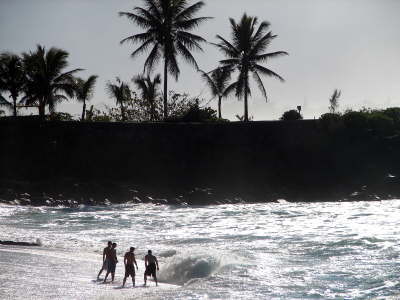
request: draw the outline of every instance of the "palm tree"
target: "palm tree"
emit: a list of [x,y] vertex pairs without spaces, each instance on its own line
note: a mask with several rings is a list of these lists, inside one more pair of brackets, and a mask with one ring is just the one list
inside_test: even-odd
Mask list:
[[13,113],[14,117],[17,116],[17,100],[21,92],[25,82],[25,78],[22,61],[20,56],[10,53],[5,52],[5,53],[0,54],[0,92],[8,92],[12,100],[12,104],[5,99],[4,97],[0,95],[0,105],[5,105],[13,108]]
[[44,119],[45,115],[45,106],[49,107],[50,112],[54,112],[57,104],[64,100],[68,100],[67,96],[71,98],[74,96],[74,89],[75,85],[74,74],[83,69],[76,69],[66,72],[62,72],[68,65],[67,57],[70,55],[64,50],[52,47],[48,51],[42,46],[38,45],[35,52],[23,53],[23,60],[26,76],[25,95],[22,100],[26,105],[38,104],[40,118]]
[[86,106],[86,102],[90,100],[90,99],[93,95],[94,89],[98,76],[94,75],[92,75],[86,80],[85,80],[81,78],[76,78],[75,87],[75,95],[78,101],[82,102],[83,103],[83,107],[81,121],[85,121]]
[[106,90],[108,93],[110,98],[114,98],[116,102],[116,104],[120,106],[121,111],[121,115],[122,121],[126,120],[125,116],[124,103],[130,100],[131,100],[131,91],[128,85],[117,77],[116,79],[116,83],[107,82],[106,86]]
[[204,5],[203,1],[196,2],[195,4],[189,5],[187,0],[143,0],[144,8],[140,7],[135,7],[133,13],[127,12],[120,12],[119,16],[125,16],[137,25],[147,31],[127,37],[120,42],[122,44],[126,42],[138,43],[142,44],[130,55],[134,58],[147,50],[151,47],[151,51],[144,64],[144,72],[148,71],[150,73],[161,58],[163,58],[164,66],[164,120],[168,117],[167,101],[168,93],[168,71],[177,80],[179,76],[180,72],[177,59],[178,54],[182,56],[188,63],[198,69],[197,62],[190,52],[194,50],[203,50],[199,44],[206,41],[203,38],[190,32],[209,18],[207,17],[193,17]]
[[267,93],[260,75],[264,75],[274,77],[284,81],[282,77],[273,71],[259,64],[266,62],[272,58],[288,54],[287,52],[281,51],[267,53],[263,53],[267,48],[273,39],[277,37],[268,31],[270,23],[266,22],[262,22],[256,29],[259,20],[255,17],[250,17],[244,14],[238,25],[233,18],[230,19],[232,34],[232,43],[217,34],[218,44],[213,44],[228,58],[220,61],[223,67],[232,71],[237,69],[238,73],[237,80],[228,88],[234,88],[239,99],[244,97],[244,121],[248,121],[248,96],[252,94],[249,85],[249,74],[252,73],[253,77],[265,98],[267,99]]
[[146,101],[150,108],[150,121],[156,121],[156,114],[155,107],[156,101],[160,94],[158,87],[161,83],[161,75],[157,74],[152,81],[149,75],[146,77],[140,75],[133,78],[133,81],[139,90],[141,94],[142,100]]
[[213,98],[218,97],[218,118],[221,119],[222,117],[221,106],[222,98],[226,97],[233,89],[228,87],[230,87],[229,82],[231,78],[231,73],[229,69],[220,67],[208,73],[201,70],[199,70],[202,74],[202,78],[205,80],[211,91]]

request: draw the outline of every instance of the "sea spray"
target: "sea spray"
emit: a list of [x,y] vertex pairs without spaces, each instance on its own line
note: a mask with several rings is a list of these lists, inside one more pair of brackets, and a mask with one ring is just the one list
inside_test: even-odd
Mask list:
[[193,279],[200,278],[205,278],[217,272],[222,268],[233,263],[230,258],[230,255],[223,255],[219,253],[182,253],[175,255],[166,260],[162,269],[159,274],[159,280],[163,282],[182,285]]

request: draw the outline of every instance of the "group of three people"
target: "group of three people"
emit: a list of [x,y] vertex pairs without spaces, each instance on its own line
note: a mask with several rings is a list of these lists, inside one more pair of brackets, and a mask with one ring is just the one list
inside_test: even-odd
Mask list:
[[[103,271],[106,271],[106,275],[103,281],[105,284],[110,272],[111,274],[112,283],[114,280],[116,265],[118,262],[116,250],[117,244],[109,241],[107,247],[104,248],[103,253],[103,264],[101,269],[98,274],[97,278],[98,280]],[[125,275],[123,281],[123,287],[125,286],[126,280],[130,275],[132,279],[133,286],[135,286],[135,265],[138,271],[138,266],[136,261],[134,252],[135,248],[131,246],[129,252],[125,253],[124,257]],[[155,281],[157,286],[158,284],[156,270],[159,270],[158,259],[153,255],[151,250],[148,250],[148,253],[145,257],[145,259],[144,286],[147,282],[147,276],[151,276]]]

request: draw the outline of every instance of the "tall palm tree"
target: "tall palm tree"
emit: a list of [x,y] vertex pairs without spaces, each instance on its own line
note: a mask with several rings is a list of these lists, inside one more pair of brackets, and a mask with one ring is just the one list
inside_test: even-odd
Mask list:
[[126,83],[122,81],[117,76],[116,81],[116,83],[108,82],[107,82],[106,86],[106,90],[108,93],[110,98],[114,98],[116,102],[116,104],[120,106],[122,122],[126,120],[125,115],[124,103],[130,100],[131,100],[131,92],[130,88],[127,83]]
[[67,72],[63,72],[68,65],[67,59],[69,55],[66,51],[53,47],[46,51],[45,47],[38,45],[35,52],[23,53],[23,60],[26,76],[25,95],[21,101],[28,105],[37,104],[40,116],[43,120],[45,116],[45,106],[49,107],[50,112],[54,112],[55,108],[58,103],[74,96],[74,87],[75,85],[74,74],[83,69],[75,69]]
[[144,64],[144,71],[151,72],[160,59],[163,58],[164,66],[164,120],[168,117],[167,101],[168,93],[168,71],[177,80],[180,73],[177,57],[179,54],[191,65],[198,69],[197,62],[190,52],[194,50],[203,50],[199,44],[206,41],[203,38],[190,32],[209,18],[207,17],[194,17],[204,5],[203,0],[190,5],[187,0],[143,0],[144,7],[135,7],[133,13],[127,12],[120,12],[119,16],[125,16],[146,31],[142,33],[130,36],[122,40],[121,44],[129,42],[142,44],[130,55],[134,58],[147,50],[151,47],[151,51]]
[[238,25],[234,19],[230,19],[232,34],[232,42],[228,41],[219,35],[216,36],[220,43],[214,44],[228,58],[220,61],[223,67],[233,71],[238,70],[238,76],[236,81],[230,86],[236,90],[236,95],[239,99],[244,97],[244,121],[248,121],[248,96],[252,94],[249,85],[249,74],[251,73],[263,95],[267,100],[267,92],[261,79],[261,75],[271,76],[277,78],[282,81],[285,81],[282,77],[273,71],[261,65],[272,58],[288,54],[287,52],[281,51],[267,53],[263,53],[268,47],[273,39],[277,36],[268,31],[270,24],[264,21],[257,28],[258,20],[256,17],[250,17],[244,14]]
[[85,80],[81,78],[76,78],[75,87],[75,95],[78,101],[82,102],[83,103],[83,107],[81,121],[85,121],[86,106],[86,102],[90,100],[90,99],[93,95],[94,89],[98,76],[94,75],[92,75],[86,80]]
[[222,99],[228,95],[233,89],[228,87],[230,87],[229,82],[231,78],[231,71],[228,69],[219,67],[214,70],[208,73],[204,72],[205,71],[200,70],[202,77],[210,88],[213,98],[218,97],[218,118],[220,119],[222,118],[221,105]]
[[140,75],[133,78],[133,81],[137,87],[140,91],[141,96],[142,100],[146,101],[150,108],[150,121],[156,121],[156,114],[155,107],[156,101],[160,94],[158,87],[161,83],[161,75],[157,74],[152,81],[149,75],[146,77]]
[[10,53],[5,52],[5,53],[0,54],[0,92],[8,92],[10,97],[12,100],[12,104],[7,101],[4,97],[0,95],[0,105],[12,106],[13,112],[14,117],[17,116],[17,100],[23,88],[25,82],[25,78],[22,61],[20,56]]

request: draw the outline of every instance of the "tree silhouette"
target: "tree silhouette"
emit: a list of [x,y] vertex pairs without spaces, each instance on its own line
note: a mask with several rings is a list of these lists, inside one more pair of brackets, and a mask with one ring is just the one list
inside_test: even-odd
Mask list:
[[271,31],[267,32],[270,25],[268,22],[263,22],[256,28],[259,20],[255,17],[249,17],[245,13],[238,24],[234,19],[230,19],[232,34],[232,42],[228,41],[221,36],[217,34],[218,44],[213,44],[228,58],[220,61],[223,67],[231,71],[238,70],[238,75],[237,80],[228,88],[234,88],[239,99],[244,97],[244,121],[248,121],[248,96],[252,94],[249,85],[249,74],[251,73],[263,95],[267,100],[267,93],[261,78],[262,75],[278,78],[279,80],[284,81],[282,77],[273,71],[261,65],[272,58],[288,54],[287,52],[281,51],[267,53],[263,53],[277,35],[273,35]]
[[221,119],[222,117],[221,106],[222,98],[226,97],[229,93],[233,91],[232,87],[230,88],[229,82],[231,78],[231,73],[229,69],[220,67],[208,73],[204,72],[205,71],[200,70],[202,77],[205,81],[210,89],[213,98],[218,97],[218,118]]
[[106,90],[109,95],[110,98],[114,98],[116,102],[116,104],[120,106],[122,122],[126,120],[124,107],[124,103],[130,100],[131,98],[131,92],[130,88],[127,83],[126,83],[122,81],[117,77],[116,79],[116,83],[108,82],[107,82],[106,86]]
[[90,99],[93,95],[94,89],[98,76],[94,75],[92,75],[86,80],[85,80],[81,78],[76,78],[75,87],[75,95],[78,101],[83,103],[83,105],[81,121],[85,121],[86,106],[86,102],[90,100]]
[[161,83],[161,78],[160,74],[157,74],[152,81],[149,75],[146,77],[140,75],[133,78],[133,81],[138,89],[139,89],[142,100],[146,102],[150,109],[149,116],[150,114],[150,121],[154,121],[157,119],[156,114],[156,108],[155,110],[156,101],[160,94],[158,87]]
[[38,45],[35,52],[23,53],[23,61],[26,77],[26,82],[24,90],[25,95],[21,101],[28,105],[37,104],[39,109],[39,115],[43,120],[45,116],[45,107],[48,106],[51,113],[55,111],[55,107],[60,101],[68,100],[67,96],[71,98],[74,96],[74,87],[75,85],[74,74],[83,69],[76,69],[63,73],[63,71],[68,65],[67,59],[69,55],[65,50],[52,47],[48,51],[42,46]]
[[10,53],[5,53],[0,54],[0,92],[8,92],[10,97],[12,100],[12,104],[6,100],[3,96],[0,95],[0,105],[8,106],[13,108],[13,113],[14,117],[17,116],[17,100],[21,92],[25,82],[25,78],[22,61],[20,56]]
[[168,116],[168,73],[174,76],[177,81],[180,73],[177,57],[179,54],[191,65],[198,69],[197,63],[190,51],[196,50],[203,51],[199,43],[206,42],[203,38],[190,32],[209,18],[207,17],[194,17],[205,4],[201,1],[188,5],[188,0],[143,0],[144,7],[134,7],[133,13],[127,12],[120,12],[119,15],[124,16],[146,31],[142,33],[133,35],[124,39],[119,43],[123,44],[127,42],[138,43],[142,44],[130,55],[133,58],[146,51],[151,47],[151,51],[144,64],[144,71],[150,73],[162,57],[164,64],[164,121]]

